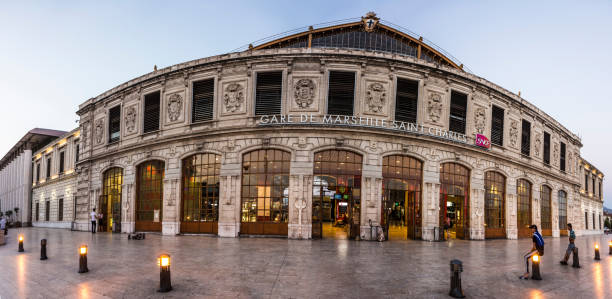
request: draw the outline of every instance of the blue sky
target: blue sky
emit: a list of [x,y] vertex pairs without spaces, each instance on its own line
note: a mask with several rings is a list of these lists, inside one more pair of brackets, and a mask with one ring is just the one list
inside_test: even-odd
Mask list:
[[[612,82],[612,2],[606,1],[243,1],[11,1],[0,0],[0,101],[3,113],[0,122],[1,127],[0,152],[1,157],[29,128],[40,127],[67,130],[74,129],[78,104],[128,80],[151,71],[155,64],[160,67],[227,52],[256,40],[285,31],[318,23],[362,16],[368,11],[375,11],[381,18],[409,29],[434,42],[459,59],[475,73],[509,90],[517,92],[582,137],[582,155],[607,174],[612,176],[612,161],[607,155],[611,148],[612,98],[609,88]],[[605,180],[604,187],[606,205],[612,208],[612,185]]]

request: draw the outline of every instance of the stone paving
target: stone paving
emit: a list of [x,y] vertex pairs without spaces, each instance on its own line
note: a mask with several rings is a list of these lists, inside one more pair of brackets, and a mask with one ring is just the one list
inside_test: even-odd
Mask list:
[[[203,297],[264,298],[449,298],[449,261],[456,257],[464,262],[463,288],[468,298],[612,298],[612,256],[608,255],[608,242],[612,236],[578,237],[582,269],[560,266],[558,262],[566,246],[566,238],[544,238],[547,244],[541,268],[543,281],[521,280],[517,278],[524,270],[522,254],[530,248],[530,240],[453,241],[449,242],[395,241],[383,243],[345,240],[315,240],[311,241],[270,238],[221,238],[206,236],[165,236],[150,234],[142,241],[127,240],[127,234],[72,232],[60,229],[25,228],[9,230],[7,245],[0,247],[0,298],[199,298]],[[170,253],[173,291],[164,294],[155,292],[159,286],[159,269],[156,263],[157,256],[163,252]],[[78,274],[78,246],[85,242],[89,247],[89,273]],[[43,237],[48,240],[48,260],[40,261],[40,241]],[[25,236],[25,253],[17,253],[17,233]],[[593,261],[593,244],[598,241],[601,247],[601,261]]]

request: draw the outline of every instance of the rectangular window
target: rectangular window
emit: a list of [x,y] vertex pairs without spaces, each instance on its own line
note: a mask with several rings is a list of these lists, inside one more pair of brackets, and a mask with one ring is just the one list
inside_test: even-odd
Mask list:
[[588,214],[589,213],[585,212],[585,229],[588,229]]
[[601,230],[602,229],[601,224],[601,214],[598,215],[599,219],[599,229]]
[[112,108],[109,110],[109,143],[115,142],[119,140],[120,138],[120,134],[121,112],[121,106],[117,106]]
[[353,115],[355,88],[355,72],[330,71],[328,89],[328,100],[327,113],[334,115]]
[[499,146],[503,146],[504,122],[504,109],[493,105],[492,109],[491,132],[491,143]]
[[79,161],[80,148],[80,144],[76,143],[75,146],[75,163]]
[[602,188],[602,184],[600,181],[598,185],[599,189],[598,187],[598,193],[600,199],[602,196],[602,191],[601,186]]
[[153,132],[159,130],[160,112],[160,92],[158,91],[153,93],[145,95],[144,106],[144,117],[143,132],[146,133]]
[[37,163],[36,168],[36,182],[39,182],[40,178],[40,163]]
[[281,114],[281,105],[282,85],[283,71],[275,71],[273,72],[261,72],[257,73],[256,82],[255,107],[255,115],[277,115]]
[[45,202],[45,221],[49,221],[50,219],[50,201],[48,200],[46,201]]
[[465,134],[466,128],[467,102],[467,96],[468,95],[453,91],[451,93],[451,100],[449,122],[449,131]]
[[192,116],[192,122],[194,123],[204,121],[209,121],[213,119],[214,97],[214,78],[198,81],[193,83]]
[[592,228],[595,229],[596,229],[595,220],[595,215],[596,214],[592,213],[592,226],[593,224]]
[[550,134],[546,132],[544,132],[544,136],[543,155],[543,160],[545,164],[550,165]]
[[521,145],[521,153],[524,155],[529,156],[530,154],[530,141],[531,125],[529,121],[523,120],[522,119],[522,124]]
[[64,200],[63,198],[59,198],[58,203],[58,221],[63,221],[63,214]]
[[51,166],[52,166],[51,162],[51,158],[49,157],[48,159],[47,157],[46,173],[46,178],[48,179],[51,175]]
[[35,217],[36,221],[39,221],[39,216],[40,212],[39,214],[40,210],[39,212],[40,207],[39,206],[39,202],[36,202],[36,207],[35,209],[36,213]]
[[59,172],[61,175],[64,171],[65,167],[64,163],[65,157],[65,153],[63,150],[59,155]]
[[417,119],[418,88],[418,81],[409,80],[407,79],[397,78],[396,95],[396,99],[395,120],[400,121],[411,123],[416,123]]
[[584,187],[585,192],[588,192],[588,176],[589,175],[585,174]]
[[592,181],[592,186],[591,191],[594,195],[595,193],[595,179],[593,176]]
[[565,171],[566,169],[566,144],[562,142],[560,144],[560,169],[561,171]]

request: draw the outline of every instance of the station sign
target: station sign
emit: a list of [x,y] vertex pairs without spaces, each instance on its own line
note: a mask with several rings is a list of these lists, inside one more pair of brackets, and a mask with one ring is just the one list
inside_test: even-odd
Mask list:
[[482,147],[488,149],[490,148],[491,144],[488,138],[485,136],[481,134],[476,134],[475,143],[476,146]]

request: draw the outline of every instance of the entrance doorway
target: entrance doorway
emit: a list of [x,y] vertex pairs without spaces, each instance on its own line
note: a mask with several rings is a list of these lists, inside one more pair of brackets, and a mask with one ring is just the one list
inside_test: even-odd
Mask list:
[[450,225],[448,229],[446,238],[459,239],[465,239],[469,238],[469,182],[470,173],[468,168],[456,163],[445,163],[440,166],[440,179],[441,183],[440,192],[440,204],[439,223],[440,227],[444,227],[450,220]]
[[137,197],[135,213],[136,214],[135,231],[150,231],[161,232],[161,225],[163,217],[163,196],[164,162],[155,160],[145,162],[138,166],[137,179]]
[[99,199],[99,206],[97,212],[102,215],[97,230],[103,232],[121,232],[121,206],[122,186],[123,180],[121,168],[116,167],[107,170],[103,176],[103,192]]
[[360,232],[360,196],[362,159],[361,155],[352,152],[341,150],[329,150],[315,153],[315,160],[312,207],[312,238],[333,238],[340,239],[357,237]]
[[183,159],[182,164],[182,196],[180,233],[188,233],[218,234],[219,188],[219,178],[221,162],[221,156],[215,154],[210,153],[206,154],[196,154]]
[[421,193],[422,171],[422,163],[418,160],[409,156],[392,155],[383,158],[383,200],[381,217],[386,239],[391,240],[420,239],[422,235]]

